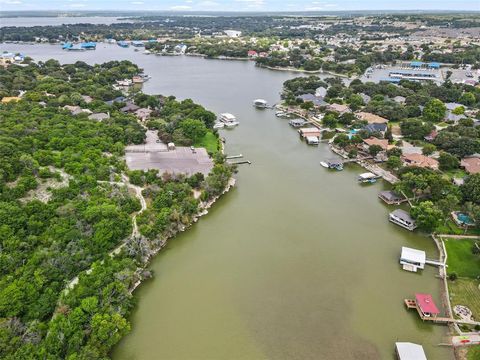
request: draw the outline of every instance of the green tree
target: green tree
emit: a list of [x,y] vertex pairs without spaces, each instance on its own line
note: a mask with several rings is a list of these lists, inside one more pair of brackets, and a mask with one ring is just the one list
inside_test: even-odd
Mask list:
[[427,121],[434,122],[438,122],[444,119],[447,110],[445,105],[441,100],[435,99],[433,99],[427,103],[423,111],[423,118]]
[[438,161],[439,161],[439,165],[440,169],[445,171],[457,169],[459,166],[459,160],[455,156],[443,151],[440,154]]
[[194,142],[194,143],[197,142],[201,139],[206,135],[207,131],[206,125],[201,120],[193,119],[186,119],[181,122],[181,127],[183,134]]
[[402,166],[402,162],[400,158],[397,156],[390,156],[387,161],[386,164],[386,166],[390,169],[394,170],[398,169]]
[[442,219],[442,212],[430,201],[425,201],[411,209],[411,213],[412,217],[416,220],[417,225],[422,229],[429,232],[434,230],[440,223]]
[[433,154],[436,150],[436,146],[433,144],[428,143],[424,145],[422,149],[422,153],[427,156]]
[[465,202],[471,202],[475,204],[480,205],[480,173],[476,173],[478,174],[471,175],[466,178],[464,183],[461,187],[462,194]]

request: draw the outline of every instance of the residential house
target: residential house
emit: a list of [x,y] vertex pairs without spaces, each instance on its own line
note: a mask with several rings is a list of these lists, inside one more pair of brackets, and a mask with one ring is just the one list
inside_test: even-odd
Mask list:
[[471,156],[463,158],[461,161],[460,166],[465,169],[465,171],[469,174],[475,174],[480,173],[480,154],[476,154]]
[[109,117],[111,116],[107,113],[94,113],[90,115],[89,114],[88,119],[92,120],[101,121],[111,118]]
[[371,124],[375,123],[384,124],[388,123],[389,120],[375,114],[367,112],[359,112],[355,113],[355,115],[358,120],[365,121]]
[[312,94],[303,94],[299,96],[296,98],[304,101],[305,102],[312,102],[316,107],[324,106],[328,105],[323,99]]
[[371,97],[369,95],[362,93],[359,94],[366,106],[371,100]]
[[87,104],[91,103],[93,100],[93,98],[87,95],[83,95],[81,96],[83,100],[86,104]]
[[380,133],[382,136],[382,138],[385,134],[387,130],[387,124],[385,123],[373,123],[371,124],[367,124],[364,128],[363,126],[363,130],[367,131],[370,135],[373,134]]
[[79,106],[66,105],[62,108],[68,111],[73,115],[78,115],[82,113],[92,114],[92,111],[88,109],[83,109]]
[[258,55],[257,51],[253,50],[249,50],[247,53],[247,56],[250,58],[257,58],[258,56]]
[[341,115],[347,113],[351,112],[350,108],[347,105],[334,103],[332,104],[328,104],[327,106],[327,110],[338,113]]
[[142,121],[144,121],[151,117],[150,116],[152,112],[152,110],[147,108],[139,108],[139,109],[135,111],[135,113],[136,117]]
[[427,141],[430,142],[434,141],[438,134],[438,131],[436,130],[432,130],[432,132],[423,138]]
[[429,168],[434,170],[438,170],[439,166],[439,164],[437,160],[430,157],[428,157],[422,154],[418,154],[412,153],[414,154],[404,154],[401,156],[401,160],[402,160],[405,166],[413,166],[425,168]]
[[121,112],[126,113],[132,113],[140,109],[140,107],[132,103],[127,103],[126,106],[122,107],[120,110]]
[[318,87],[320,88],[317,88],[315,92],[315,96],[323,99],[325,97],[327,93],[327,89],[323,87]]
[[393,101],[399,104],[405,104],[406,100],[406,98],[402,96],[395,96],[393,99]]
[[363,140],[364,144],[364,149],[367,150],[371,147],[369,146],[375,145],[380,146],[382,149],[382,151],[387,151],[390,147],[388,143],[388,140],[384,139],[380,139],[373,137],[368,138]]

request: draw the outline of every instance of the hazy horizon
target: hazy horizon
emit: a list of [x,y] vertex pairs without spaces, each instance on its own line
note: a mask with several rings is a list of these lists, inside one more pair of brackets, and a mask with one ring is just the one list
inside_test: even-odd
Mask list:
[[150,0],[70,0],[66,1],[58,0],[0,0],[0,12],[40,11],[71,12],[106,11],[114,12],[131,11],[140,12],[145,11],[168,12],[289,12],[334,12],[357,11],[404,11],[408,12],[443,11],[459,12],[464,11],[480,11],[480,0],[459,0],[455,2],[440,0],[425,0],[421,2],[413,0],[405,0],[401,3],[395,2],[386,2],[382,0],[367,0],[360,2],[356,0],[325,0],[321,1],[303,0],[197,0],[164,0],[160,1]]

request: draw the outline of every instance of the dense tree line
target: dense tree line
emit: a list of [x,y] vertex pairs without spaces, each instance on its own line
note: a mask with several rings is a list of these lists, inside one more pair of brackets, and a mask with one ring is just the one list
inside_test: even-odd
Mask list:
[[[166,175],[160,178],[156,171],[142,172],[129,172],[123,159],[125,145],[144,142],[145,130],[132,115],[121,114],[117,109],[125,103],[112,104],[105,102],[121,95],[111,87],[115,80],[135,75],[140,71],[136,65],[126,61],[91,66],[81,62],[63,66],[53,60],[39,63],[0,69],[1,97],[21,95],[21,100],[0,105],[0,358],[5,359],[106,359],[111,348],[130,328],[128,317],[133,305],[131,292],[135,282],[148,275],[141,269],[162,241],[190,224],[198,211],[200,203],[220,194],[233,173],[220,154],[211,175],[205,178],[200,173],[190,177]],[[131,182],[143,187],[143,192],[150,205],[138,220],[141,235],[132,237],[132,215],[141,209],[140,200],[130,192],[121,175],[130,175]],[[202,120],[201,125],[212,127],[212,114],[189,100],[189,117]],[[90,120],[87,113],[72,114],[64,107],[77,105],[95,112],[106,111],[111,117],[102,121]],[[154,107],[161,113],[160,99],[139,93],[133,97],[140,104]],[[168,103],[163,111],[163,116],[172,111]],[[177,120],[181,125],[183,114],[177,112]],[[195,198],[193,188],[201,194],[200,198]],[[191,129],[186,125],[186,137]],[[118,255],[110,254],[116,248]],[[72,282],[78,275],[78,283]]]

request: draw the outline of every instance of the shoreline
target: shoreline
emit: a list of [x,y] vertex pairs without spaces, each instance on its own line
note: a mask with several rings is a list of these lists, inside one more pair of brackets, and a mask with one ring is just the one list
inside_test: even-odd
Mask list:
[[[208,214],[210,209],[216,202],[233,188],[236,184],[236,179],[233,177],[231,177],[228,182],[222,193],[214,197],[206,202],[201,203],[201,205],[197,214],[193,216],[191,222],[187,224],[183,225],[174,233],[168,236],[163,239],[156,239],[160,241],[159,246],[153,249],[147,256],[142,267],[137,268],[136,272],[140,274],[145,271],[149,271],[147,269],[153,259],[168,243],[168,241],[173,239],[183,232],[187,230],[196,223],[200,220],[200,218]],[[130,295],[146,280],[153,276],[146,277],[141,275],[140,278],[129,290]]]

